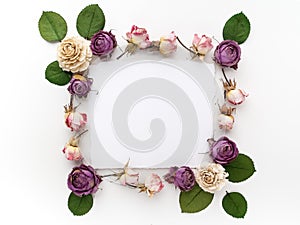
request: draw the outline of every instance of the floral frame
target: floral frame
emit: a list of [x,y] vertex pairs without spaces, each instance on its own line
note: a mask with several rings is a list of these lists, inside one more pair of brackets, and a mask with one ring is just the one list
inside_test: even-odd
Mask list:
[[[103,170],[86,164],[80,140],[87,133],[88,115],[80,109],[80,102],[84,102],[93,90],[93,80],[89,76],[89,66],[99,60],[103,63],[112,60],[113,54],[118,45],[117,39],[112,30],[105,32],[105,17],[103,11],[97,3],[86,7],[78,15],[76,25],[79,36],[67,37],[67,24],[65,20],[60,14],[50,11],[44,11],[39,20],[39,30],[43,39],[51,43],[58,43],[57,52],[57,60],[48,65],[45,72],[46,79],[51,83],[61,86],[68,85],[67,90],[70,96],[70,102],[64,106],[65,112],[65,123],[71,132],[71,136],[65,145],[62,151],[67,159],[74,162],[74,166],[68,176],[67,185],[71,191],[68,201],[68,208],[75,216],[83,215],[90,211],[93,205],[93,198],[102,182],[106,180],[146,193],[149,197],[153,197],[162,191],[165,185],[172,185],[179,190],[179,200],[181,211],[185,213],[193,213],[201,211],[208,207],[217,193],[229,182],[235,183],[244,181],[251,177],[255,171],[254,163],[250,157],[240,152],[236,143],[228,137],[224,135],[220,137],[207,137],[207,144],[209,150],[206,154],[207,161],[199,162],[199,167],[192,167],[185,165],[180,165],[169,167],[162,177],[153,171],[144,181],[140,180],[140,173],[130,166],[130,160],[121,168],[107,174],[102,174]],[[216,121],[220,130],[224,130],[226,134],[230,134],[235,121],[234,114],[237,110],[239,105],[243,103],[248,95],[245,91],[237,87],[236,79],[229,79],[226,74],[228,70],[238,70],[238,64],[241,58],[241,45],[246,41],[250,33],[250,22],[243,12],[231,16],[225,24],[223,30],[223,41],[219,42],[208,36],[195,34],[192,43],[191,47],[187,47],[174,32],[161,36],[159,40],[151,41],[146,29],[133,25],[130,31],[126,33],[127,45],[122,54],[118,55],[114,60],[120,60],[124,57],[136,54],[161,54],[164,58],[177,53],[180,46],[191,54],[191,60],[196,61],[200,64],[204,62],[213,48],[213,39],[217,44],[212,55],[213,63],[221,76],[219,80],[223,89],[224,95],[223,103],[219,106],[219,110]],[[227,192],[222,200],[222,206],[226,213],[236,218],[243,218],[246,214],[248,206],[245,197],[239,192]]]

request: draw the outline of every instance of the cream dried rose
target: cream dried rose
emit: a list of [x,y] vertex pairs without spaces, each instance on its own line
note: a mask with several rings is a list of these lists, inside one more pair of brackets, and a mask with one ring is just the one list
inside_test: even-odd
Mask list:
[[223,167],[219,164],[214,163],[210,163],[207,167],[198,169],[195,175],[196,177],[196,181],[203,190],[207,192],[214,193],[217,191],[221,190],[225,184],[227,180],[226,177],[228,177],[228,174]]
[[66,38],[62,40],[58,47],[57,58],[59,65],[62,69],[66,71],[70,71],[73,73],[81,72],[85,71],[88,67],[92,58],[92,52],[90,48],[90,42],[87,40],[81,37],[69,37],[71,38]]

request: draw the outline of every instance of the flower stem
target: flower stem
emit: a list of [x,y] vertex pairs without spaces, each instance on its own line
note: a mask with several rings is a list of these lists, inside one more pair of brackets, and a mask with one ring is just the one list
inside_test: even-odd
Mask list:
[[185,49],[194,54],[196,54],[196,53],[184,45],[181,41],[178,36],[176,38],[178,41]]
[[89,130],[84,130],[84,131],[80,133],[80,134],[76,136],[77,139],[87,132]]
[[225,73],[224,68],[222,68],[222,72],[225,79],[229,86],[231,86],[231,84],[228,79]]
[[126,50],[116,58],[118,60],[128,52]]
[[106,175],[101,175],[101,178],[109,177],[114,176],[118,176],[118,174],[108,174]]
[[71,94],[70,99],[69,105],[72,109],[73,108],[73,104],[74,96],[75,95]]

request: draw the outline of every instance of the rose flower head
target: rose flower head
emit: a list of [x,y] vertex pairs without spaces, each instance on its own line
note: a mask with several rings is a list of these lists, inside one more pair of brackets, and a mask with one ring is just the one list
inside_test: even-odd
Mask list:
[[221,112],[218,116],[218,120],[219,128],[222,129],[227,130],[231,130],[233,127],[234,122],[234,118],[232,114],[234,111],[235,113],[235,108],[228,107],[224,104],[220,109],[220,113]]
[[93,83],[92,79],[86,77],[79,74],[75,74],[70,81],[68,88],[67,88],[70,94],[78,96],[79,98],[83,97],[87,97],[88,93],[90,92],[92,83]]
[[145,184],[140,187],[141,189],[141,191],[144,191],[149,195],[147,196],[151,197],[155,194],[160,192],[163,188],[164,186],[161,179],[157,174],[153,173],[145,179]]
[[225,91],[225,97],[228,102],[234,105],[238,105],[244,102],[246,98],[249,94],[244,91],[244,90],[236,88],[236,83],[234,79],[234,81],[230,80],[229,79],[229,83],[227,82],[223,82],[223,86]]
[[192,42],[192,48],[193,50],[200,59],[202,61],[204,60],[205,56],[213,47],[212,43],[212,39],[211,38],[206,36],[207,35],[202,35],[201,38],[197,35],[199,34],[194,34],[194,38]]
[[196,181],[203,190],[210,193],[215,193],[215,192],[220,190],[223,188],[227,181],[226,177],[228,177],[228,173],[226,173],[224,168],[219,164],[214,163],[210,163],[207,167],[203,167],[198,169],[195,175],[196,179]]
[[74,167],[68,177],[68,181],[67,183],[70,190],[76,195],[82,197],[83,195],[87,195],[92,194],[97,192],[98,188],[99,185],[102,181],[101,177],[96,174],[96,172],[93,167],[84,165],[85,164],[82,164],[78,167]]
[[174,184],[175,176],[176,176],[176,172],[179,168],[175,166],[174,167],[170,167],[169,172],[163,176],[164,180],[170,184]]
[[86,70],[89,66],[90,62],[92,58],[92,52],[89,45],[90,45],[89,41],[81,37],[69,37],[71,38],[66,38],[62,40],[58,46],[57,56],[57,60],[59,64],[60,67],[65,71],[69,71],[73,73],[82,72]]
[[174,185],[180,189],[182,191],[188,191],[192,189],[194,187],[195,183],[195,177],[193,172],[190,168],[186,166],[182,166],[177,170],[175,174]]
[[80,113],[76,111],[76,107],[74,107],[71,105],[69,106],[65,106],[65,123],[67,127],[71,129],[71,131],[76,131],[76,132],[82,129],[86,126],[87,122],[87,114],[83,113]]
[[216,48],[214,54],[214,61],[223,67],[228,67],[232,68],[236,70],[238,67],[238,63],[240,60],[241,55],[241,51],[240,47],[236,41],[230,40],[223,40]]
[[169,55],[175,52],[176,52],[177,48],[177,44],[176,42],[177,38],[174,32],[171,32],[170,34],[162,36],[160,39],[159,44],[159,50],[161,54],[165,55]]
[[144,49],[149,47],[153,44],[152,43],[149,39],[149,36],[146,29],[144,28],[140,28],[135,25],[133,25],[130,32],[127,32],[126,35],[128,39],[127,41],[130,43],[137,45],[140,49]]
[[78,145],[79,139],[74,137],[73,136],[65,146],[63,150],[62,150],[68,160],[74,161],[78,161],[82,159],[82,155],[80,151],[80,149]]
[[112,34],[111,31],[107,32],[107,31],[100,30],[100,31],[93,35],[93,36],[91,39],[90,47],[92,51],[93,54],[102,57],[110,57],[110,56],[116,47],[117,46],[117,42],[115,37],[116,36]]
[[137,186],[138,184],[139,178],[139,174],[140,173],[136,172],[128,167],[129,163],[129,160],[124,167],[123,171],[120,176],[119,179],[120,183],[123,185],[130,185]]
[[238,157],[239,151],[237,147],[235,142],[224,136],[222,137],[221,137],[216,141],[215,141],[211,139],[207,140],[210,142],[210,150],[213,161],[219,164],[224,165],[228,164]]

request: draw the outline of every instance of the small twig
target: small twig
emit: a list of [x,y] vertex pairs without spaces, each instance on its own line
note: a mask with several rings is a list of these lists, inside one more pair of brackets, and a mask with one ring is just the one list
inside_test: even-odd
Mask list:
[[229,86],[231,86],[231,84],[228,79],[225,73],[224,68],[222,68],[222,72],[225,79]]
[[113,174],[101,175],[101,179],[102,178],[114,176],[118,176],[118,174],[114,174],[116,173]]
[[176,38],[181,45],[187,50],[192,53],[196,55],[196,53],[189,48],[184,45],[181,41],[178,36]]
[[77,139],[87,132],[89,130],[84,130],[84,131],[80,133],[80,134],[76,136],[76,140]]
[[126,49],[123,53],[116,58],[118,60],[127,53]]

